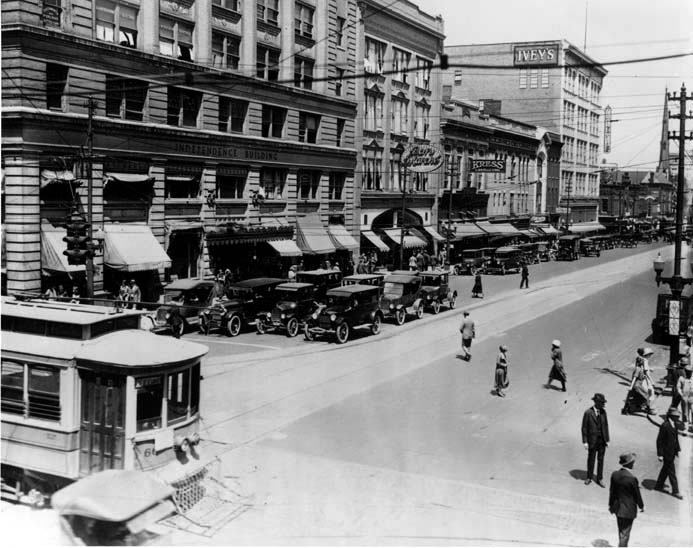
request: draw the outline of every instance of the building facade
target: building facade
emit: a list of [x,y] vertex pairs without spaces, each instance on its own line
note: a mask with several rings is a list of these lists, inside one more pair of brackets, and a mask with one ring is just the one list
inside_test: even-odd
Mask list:
[[355,80],[357,43],[357,8],[355,0],[161,0],[17,0],[2,3],[3,107],[2,156],[5,188],[3,217],[5,226],[7,290],[37,290],[56,280],[77,281],[84,267],[70,267],[62,253],[61,225],[73,205],[90,212],[94,230],[103,245],[95,258],[95,288],[113,290],[124,277],[137,279],[141,287],[153,290],[144,298],[156,298],[155,286],[166,278],[196,276],[227,268],[238,276],[284,274],[289,262],[303,260],[306,267],[318,266],[328,255],[348,264],[357,246],[360,221],[354,214],[355,125],[357,93]]
[[601,172],[600,195],[600,214],[623,218],[634,218],[669,217],[675,216],[676,186],[668,178],[666,174],[660,172],[636,170],[623,170],[615,169],[605,169]]
[[[600,65],[566,40],[542,42],[503,43],[447,46],[445,50],[449,57],[450,67],[443,75],[443,85],[450,86],[451,97],[492,106],[498,114],[542,127],[559,136],[563,144],[560,165],[560,183],[558,203],[554,203],[549,193],[543,207],[546,212],[552,212],[553,208],[562,215],[564,223],[597,221],[599,205],[599,170],[601,119],[600,93],[607,71]],[[480,66],[455,67],[462,63]]]
[[436,191],[433,174],[409,172],[401,163],[402,155],[409,146],[415,144],[440,145],[439,123],[441,99],[440,71],[438,67],[443,49],[444,32],[442,19],[425,14],[414,4],[405,0],[394,4],[385,0],[366,0],[359,3],[359,26],[357,55],[360,70],[365,77],[357,81],[358,114],[356,127],[357,139],[356,193],[362,233],[361,243],[366,251],[373,250],[386,256],[385,263],[397,263],[401,240],[397,229],[402,219],[408,228],[405,241],[406,252],[411,253],[413,249],[426,247],[433,251],[441,237],[433,232],[436,225]]

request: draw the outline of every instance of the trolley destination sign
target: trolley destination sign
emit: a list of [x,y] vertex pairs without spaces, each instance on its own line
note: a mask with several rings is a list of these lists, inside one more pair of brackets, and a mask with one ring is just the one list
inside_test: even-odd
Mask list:
[[433,171],[438,168],[443,164],[443,156],[440,150],[434,146],[425,144],[415,144],[407,147],[402,155],[401,162],[405,168],[418,173],[425,173]]

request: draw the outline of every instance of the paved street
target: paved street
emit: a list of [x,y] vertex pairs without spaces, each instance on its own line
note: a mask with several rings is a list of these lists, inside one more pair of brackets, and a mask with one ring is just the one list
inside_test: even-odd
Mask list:
[[[471,364],[456,359],[459,310],[377,339],[298,356],[283,353],[230,365],[211,358],[205,369],[205,420],[209,437],[233,448],[225,457],[226,472],[254,502],[251,509],[221,530],[211,543],[346,544],[559,544],[563,545],[616,544],[616,521],[607,513],[607,490],[582,484],[586,455],[579,438],[580,418],[595,391],[603,392],[609,401],[612,441],[606,457],[606,477],[616,468],[619,453],[633,449],[639,456],[635,472],[643,483],[646,511],[636,522],[631,545],[691,545],[690,439],[684,440],[679,469],[685,502],[650,490],[659,468],[653,444],[659,419],[619,415],[625,393],[623,375],[629,375],[634,349],[647,338],[655,294],[650,250],[535,283],[527,293],[498,294],[471,307],[479,331]],[[549,368],[548,348],[551,338],[562,338],[569,381],[567,394],[543,388]],[[506,400],[491,395],[494,356],[501,340],[510,347],[510,390]],[[655,375],[661,378],[667,350],[657,346]],[[199,542],[199,538],[180,534],[179,543]],[[660,412],[668,407],[668,398],[657,405]]]

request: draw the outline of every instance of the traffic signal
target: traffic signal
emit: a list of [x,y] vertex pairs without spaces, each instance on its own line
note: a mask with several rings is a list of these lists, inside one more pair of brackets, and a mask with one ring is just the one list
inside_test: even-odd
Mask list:
[[68,264],[73,265],[82,265],[86,264],[87,258],[90,257],[92,252],[89,247],[88,229],[90,225],[86,221],[85,217],[76,208],[66,219],[66,224],[62,226],[67,229],[67,234],[63,239],[67,244],[67,249],[62,253],[68,257]]

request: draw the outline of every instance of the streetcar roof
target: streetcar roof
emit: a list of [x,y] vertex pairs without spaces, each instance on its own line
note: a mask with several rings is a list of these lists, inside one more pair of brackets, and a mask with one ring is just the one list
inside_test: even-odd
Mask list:
[[2,302],[2,315],[47,321],[82,325],[86,325],[117,317],[143,315],[142,311],[124,309],[117,312],[114,307],[74,304],[43,300],[21,301],[3,297]]

